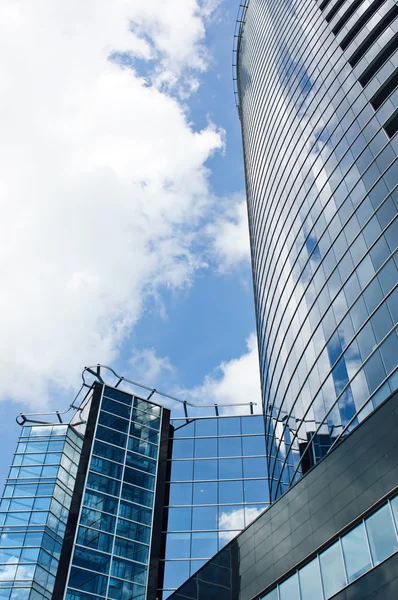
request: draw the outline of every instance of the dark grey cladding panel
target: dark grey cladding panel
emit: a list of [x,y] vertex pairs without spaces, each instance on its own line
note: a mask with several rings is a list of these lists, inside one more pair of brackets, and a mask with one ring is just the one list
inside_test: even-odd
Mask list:
[[343,591],[335,595],[331,600],[396,600],[398,597],[398,555],[395,554],[376,568],[369,572],[358,580],[353,583]]
[[[251,600],[319,549],[398,485],[398,393],[396,393],[371,415],[322,461],[207,564],[192,578],[169,598],[176,599],[188,598],[194,600],[213,597],[209,592],[227,600]],[[223,583],[218,579],[222,570]],[[230,577],[226,572],[230,569]]]

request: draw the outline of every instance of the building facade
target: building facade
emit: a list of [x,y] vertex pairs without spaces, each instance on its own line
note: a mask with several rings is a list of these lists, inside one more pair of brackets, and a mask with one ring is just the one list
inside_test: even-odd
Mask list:
[[277,421],[266,420],[268,439],[277,434],[267,450],[272,501],[326,453],[331,446],[372,412],[398,385],[398,289],[398,261],[396,253],[398,241],[398,137],[398,5],[392,0],[248,0],[243,7],[237,51],[237,82],[243,139],[264,413]]
[[170,423],[170,410],[149,400],[105,384],[101,377],[89,387],[79,407],[75,406],[70,423],[61,423],[60,413],[54,413],[55,423],[37,421],[38,417],[22,418],[22,431],[0,504],[0,600],[140,600],[165,599],[266,508],[270,505],[266,470],[264,420],[260,415],[175,418]]
[[171,596],[170,600],[278,600],[394,600],[398,597],[398,440],[396,433],[398,426],[398,392],[385,401],[326,455],[323,459],[226,546]]

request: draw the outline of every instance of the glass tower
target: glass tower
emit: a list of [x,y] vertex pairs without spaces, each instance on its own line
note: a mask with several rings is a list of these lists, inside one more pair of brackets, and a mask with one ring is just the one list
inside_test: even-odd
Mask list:
[[242,126],[264,413],[274,419],[266,419],[268,464],[272,501],[280,495],[342,436],[356,425],[398,387],[398,341],[397,337],[398,305],[398,220],[398,157],[398,5],[392,0],[248,0],[243,8],[237,47],[237,76],[240,118]]

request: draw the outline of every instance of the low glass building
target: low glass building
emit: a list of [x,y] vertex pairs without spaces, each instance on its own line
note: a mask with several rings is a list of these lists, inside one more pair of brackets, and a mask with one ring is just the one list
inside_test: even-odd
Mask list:
[[186,404],[181,417],[170,420],[170,410],[152,401],[153,391],[147,400],[105,383],[100,374],[90,386],[79,407],[73,404],[72,420],[64,425],[60,412],[53,414],[56,423],[44,423],[35,416],[21,416],[22,431],[0,504],[0,600],[95,600],[166,599],[175,589],[236,535],[268,506],[269,498],[265,451],[264,420],[259,415],[227,416],[217,414],[212,418],[188,416]]

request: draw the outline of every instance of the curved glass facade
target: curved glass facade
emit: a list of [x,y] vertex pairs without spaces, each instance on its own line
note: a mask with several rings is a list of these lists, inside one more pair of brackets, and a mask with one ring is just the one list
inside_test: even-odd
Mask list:
[[398,220],[397,160],[398,148],[398,6],[393,0],[249,0],[243,18],[238,49],[238,86],[243,137],[264,411],[267,416],[268,450],[271,500],[283,493],[291,483],[323,455],[340,436],[355,426],[398,386],[398,343],[396,326],[398,319]]

